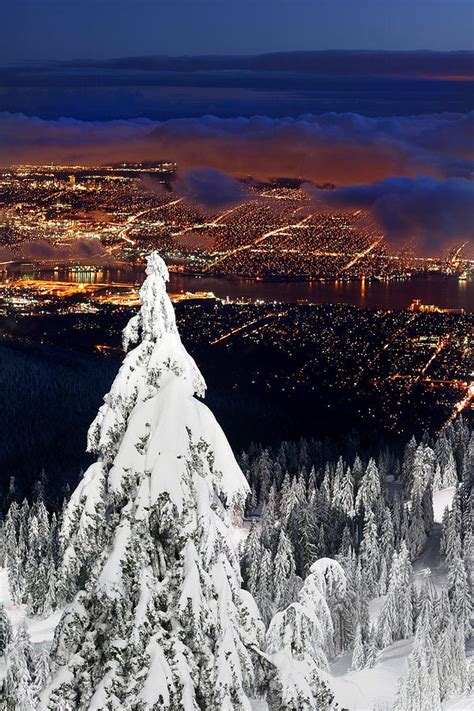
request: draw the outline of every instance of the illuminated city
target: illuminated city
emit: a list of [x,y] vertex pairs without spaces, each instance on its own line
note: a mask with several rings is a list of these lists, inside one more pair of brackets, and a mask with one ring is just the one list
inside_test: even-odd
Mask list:
[[[408,427],[423,427],[430,423],[440,425],[461,412],[468,416],[472,403],[474,313],[428,306],[416,300],[403,310],[363,310],[349,306],[280,303],[217,298],[212,292],[176,292],[169,295],[177,307],[181,332],[192,353],[206,364],[207,376],[232,391],[277,395],[282,402],[287,398],[301,409],[303,401],[310,403],[314,396],[326,404],[326,425],[335,416],[339,425],[362,418],[367,424],[374,418],[389,430],[401,433]],[[0,312],[5,320],[1,336],[23,342],[61,344],[107,353],[120,351],[119,331],[130,313],[139,306],[137,284],[101,281],[105,272],[93,272],[99,281],[87,282],[24,278],[0,281]]]
[[[215,211],[176,193],[176,163],[153,164],[120,164],[108,166],[19,166],[3,171],[0,186],[2,227],[0,233],[6,257],[0,282],[0,309],[7,320],[2,335],[47,343],[75,342],[80,334],[81,345],[108,354],[119,347],[118,333],[126,313],[138,307],[143,255],[155,248],[167,259],[172,278],[171,300],[181,304],[178,311],[185,337],[216,373],[233,354],[248,353],[249,363],[241,370],[239,356],[227,388],[311,398],[316,382],[324,378],[329,411],[341,397],[345,407],[355,396],[353,416],[376,417],[390,430],[402,433],[408,422],[418,427],[428,418],[439,425],[461,412],[468,413],[472,403],[473,316],[467,301],[460,301],[463,290],[471,290],[472,245],[465,241],[439,257],[423,257],[408,249],[395,252],[367,214],[360,210],[349,213],[314,213],[304,188],[294,184],[250,184],[245,201]],[[312,301],[341,300],[364,307],[367,295],[380,284],[400,283],[402,303],[393,311],[392,300],[368,302],[371,312],[336,306],[312,306]],[[424,275],[446,280],[460,291],[445,305],[416,298]],[[315,282],[322,285],[299,293],[297,282]],[[94,334],[105,322],[104,337],[97,341]],[[11,316],[21,324],[12,330],[9,325]],[[359,283],[357,300],[353,302],[354,282]],[[425,298],[436,294],[436,280]],[[266,293],[264,283],[279,282]],[[361,390],[369,403],[359,402]],[[70,319],[63,328],[60,317]],[[233,276],[245,281],[228,282]]]
[[152,166],[135,164],[103,167],[59,166],[17,166],[0,174],[0,244],[4,254],[3,265],[22,259],[33,259],[49,265],[64,261],[137,264],[150,249],[159,249],[174,271],[222,276],[234,275],[254,279],[401,279],[416,273],[436,272],[461,277],[470,272],[474,263],[471,244],[464,241],[437,257],[421,257],[409,245],[397,252],[387,243],[382,232],[364,211],[318,213],[301,186],[253,185],[248,188],[248,198],[232,207],[213,211],[174,193],[176,164],[160,163]]

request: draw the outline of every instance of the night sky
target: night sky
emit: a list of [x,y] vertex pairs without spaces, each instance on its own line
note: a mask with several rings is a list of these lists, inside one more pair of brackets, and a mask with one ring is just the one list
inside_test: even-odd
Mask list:
[[160,54],[225,54],[324,49],[414,49],[453,50],[473,48],[473,3],[469,0],[92,0],[10,0],[3,3],[0,36],[0,61],[7,63],[17,60],[48,59],[101,58],[120,56]]

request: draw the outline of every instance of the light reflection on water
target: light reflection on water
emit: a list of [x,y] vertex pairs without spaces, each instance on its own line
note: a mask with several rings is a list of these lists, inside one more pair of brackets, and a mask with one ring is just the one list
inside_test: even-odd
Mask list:
[[[442,308],[462,309],[474,312],[474,280],[473,276],[464,281],[454,276],[446,278],[440,275],[421,276],[397,281],[372,281],[365,278],[349,281],[342,280],[302,282],[258,281],[236,278],[221,278],[171,273],[170,277],[169,292],[212,292],[219,298],[288,302],[327,303],[345,303],[368,308],[395,309],[405,308],[416,298],[427,304],[433,304]],[[145,279],[143,269],[116,269],[112,268],[39,270],[29,265],[13,272],[0,272],[0,281],[14,278],[41,279],[79,283],[123,283],[138,285]]]

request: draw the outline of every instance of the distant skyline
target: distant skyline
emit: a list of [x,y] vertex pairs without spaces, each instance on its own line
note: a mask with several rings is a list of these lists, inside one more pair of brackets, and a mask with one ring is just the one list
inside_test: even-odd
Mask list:
[[38,60],[98,59],[136,55],[243,54],[300,50],[341,49],[398,49],[465,50],[473,48],[474,10],[470,0],[323,0],[82,0],[16,0],[2,8],[2,21],[0,31],[0,62],[4,64]]

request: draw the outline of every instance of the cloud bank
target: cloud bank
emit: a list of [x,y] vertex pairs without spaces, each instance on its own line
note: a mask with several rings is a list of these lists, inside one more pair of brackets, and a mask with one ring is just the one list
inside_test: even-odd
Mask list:
[[423,253],[440,253],[450,243],[472,242],[474,226],[474,182],[461,178],[451,178],[441,180],[427,176],[421,176],[415,179],[398,177],[387,178],[371,184],[340,187],[333,191],[320,191],[311,186],[306,186],[307,191],[314,201],[315,205],[334,210],[344,210],[363,209],[370,211],[390,241],[396,243],[414,240],[422,249]]
[[343,114],[305,115],[298,118],[275,119],[264,117],[222,119],[211,116],[155,122],[147,119],[103,122],[87,122],[70,119],[47,121],[22,115],[0,114],[0,153],[3,166],[20,162],[39,163],[107,163],[124,160],[176,160],[182,169],[211,168],[236,177],[252,177],[265,180],[276,176],[339,184],[369,183],[392,175],[413,177],[421,173],[438,177],[471,177],[474,166],[474,112],[466,114],[443,114],[412,117],[370,118],[351,113]]
[[24,259],[41,260],[90,259],[96,261],[105,255],[103,246],[98,238],[91,238],[82,237],[75,239],[72,243],[65,245],[53,245],[47,242],[41,241],[26,242],[14,249],[6,245],[0,245],[0,259],[4,260],[17,259],[20,257]]
[[212,168],[196,168],[181,172],[173,187],[175,192],[189,200],[212,210],[221,209],[244,202],[249,197],[249,193],[244,184],[235,178]]

